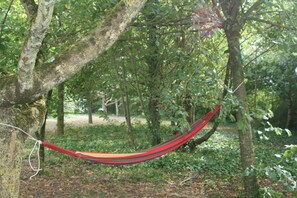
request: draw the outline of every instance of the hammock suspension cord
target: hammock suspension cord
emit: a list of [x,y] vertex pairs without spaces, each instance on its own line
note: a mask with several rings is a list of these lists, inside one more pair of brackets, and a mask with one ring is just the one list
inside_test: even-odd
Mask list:
[[[0,125],[15,129],[16,129],[21,132],[28,136],[28,140],[29,139],[36,142],[35,143],[29,155],[28,160],[29,165],[32,170],[32,171],[36,172],[34,174],[30,176],[30,180],[38,174],[42,169],[40,167],[40,146],[42,143],[41,141],[35,138],[28,133],[22,129],[18,127],[9,124],[1,123],[0,124]],[[38,150],[36,151],[37,155],[37,168],[36,168],[32,165],[31,158],[35,150]]]

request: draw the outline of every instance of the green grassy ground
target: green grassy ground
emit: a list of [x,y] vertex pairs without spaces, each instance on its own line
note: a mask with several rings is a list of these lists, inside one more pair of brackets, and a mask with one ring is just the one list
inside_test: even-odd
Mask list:
[[[110,175],[123,182],[144,182],[161,183],[180,178],[185,178],[178,182],[182,182],[188,178],[202,178],[207,185],[218,185],[218,181],[234,182],[235,190],[240,191],[240,181],[237,183],[242,173],[240,165],[240,154],[237,135],[227,131],[218,131],[206,142],[201,145],[192,153],[184,149],[175,151],[161,157],[148,162],[126,166],[118,166],[98,165],[92,166],[92,172],[103,177]],[[71,150],[82,151],[113,152],[131,152],[151,147],[149,143],[150,136],[146,127],[142,125],[135,125],[137,140],[135,145],[130,144],[125,125],[103,125],[101,126],[89,126],[78,128],[73,128],[67,127],[64,137],[56,134],[47,134],[47,141]],[[285,152],[284,144],[287,142],[291,143],[295,141],[294,137],[288,138],[282,136],[280,140],[272,135],[270,141],[255,141],[255,150],[258,167],[257,167],[260,180],[267,178],[267,174],[275,174],[273,182],[281,181],[280,183],[287,181],[282,171],[290,171],[292,178],[296,178],[297,163],[284,158],[277,157]],[[74,158],[46,149],[46,166],[58,166],[63,174],[71,177],[77,173],[77,167],[90,166],[90,162]],[[285,194],[289,191],[293,181],[289,181],[289,186],[281,187],[279,185],[275,188],[266,182],[262,182],[263,191],[271,192],[274,191],[274,195],[281,194]],[[162,126],[162,139],[165,140],[172,134],[170,128],[166,126]],[[43,171],[43,177],[52,175],[50,167]],[[278,171],[271,167],[284,167]],[[29,149],[32,144],[27,144]],[[202,131],[200,135],[206,132]],[[281,172],[281,176],[277,175]],[[240,195],[239,191],[236,195]]]

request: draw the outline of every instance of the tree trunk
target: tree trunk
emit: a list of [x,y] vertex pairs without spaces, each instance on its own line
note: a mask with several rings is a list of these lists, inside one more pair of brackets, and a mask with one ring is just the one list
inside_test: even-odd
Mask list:
[[[19,197],[19,187],[20,185],[19,180],[22,163],[22,150],[24,141],[26,137],[23,133],[16,129],[9,127],[0,125],[0,197],[6,198],[15,197]],[[5,124],[9,124],[18,127],[31,134],[34,134],[42,125],[46,110],[44,101],[40,101],[30,105],[26,105],[15,107],[4,108],[0,108],[0,122]]]
[[134,132],[131,120],[131,117],[129,107],[130,109],[129,104],[129,97],[126,91],[124,94],[124,96],[122,96],[122,100],[123,104],[124,112],[127,125],[129,137],[132,145],[135,145],[136,138],[135,136],[135,132]]
[[194,107],[191,101],[192,101],[192,97],[190,93],[188,92],[187,92],[184,97],[186,97],[183,100],[183,104],[184,108],[187,113],[187,118],[186,118],[188,123],[191,125],[194,123]]
[[240,101],[240,105],[237,110],[236,116],[238,124],[239,137],[241,156],[242,168],[245,173],[249,172],[248,174],[244,174],[243,178],[244,186],[245,196],[250,198],[255,197],[259,197],[259,187],[257,181],[256,173],[254,167],[256,167],[255,157],[253,148],[252,135],[251,124],[245,115],[248,113],[248,109],[247,96],[246,90],[244,82],[244,74],[241,56],[240,41],[239,43],[240,33],[240,26],[237,22],[231,21],[227,21],[224,28],[227,38],[229,53],[229,57],[231,69],[233,86],[236,90],[234,94],[235,94],[236,98]]
[[104,113],[107,113],[107,109],[105,95],[103,95],[101,99],[101,107]]
[[140,87],[141,83],[140,83],[141,81],[138,73],[137,72],[137,67],[135,67],[135,71],[134,75],[135,75],[137,80],[136,81],[136,89],[140,102],[140,107],[142,111],[143,114],[147,114],[146,113],[145,103],[143,97],[143,92],[142,92]]
[[161,63],[159,53],[160,53],[158,45],[158,36],[159,38],[158,31],[156,25],[152,24],[152,22],[156,16],[156,12],[153,11],[153,9],[157,9],[157,1],[153,0],[155,1],[150,1],[147,5],[147,9],[151,9],[147,17],[148,29],[148,54],[146,58],[146,61],[148,65],[148,77],[149,75],[148,84],[149,101],[148,108],[148,112],[147,117],[150,131],[152,135],[152,145],[160,144],[161,140],[160,133],[159,134],[160,126],[160,115],[159,111],[160,99],[161,72]]
[[57,133],[63,135],[64,133],[64,83],[61,83],[58,87],[58,93],[57,116]]
[[254,88],[253,103],[253,109],[256,110],[257,108],[257,87],[258,75],[257,72],[254,80],[255,81],[254,84]]
[[88,123],[91,124],[93,123],[93,113],[92,115],[93,109],[93,102],[92,95],[92,91],[89,91],[88,97],[87,100],[87,107],[88,119]]
[[[47,95],[46,102],[46,110],[44,122],[40,130],[40,134],[38,134],[38,139],[42,141],[45,141],[46,126],[46,122],[48,114],[49,101],[50,103],[52,96],[52,90],[50,90]],[[41,163],[41,167],[42,171],[44,169],[45,153],[44,146],[42,145],[40,145],[40,149],[39,153],[41,162],[43,163]]]
[[[21,135],[18,130],[0,126],[0,132],[0,154],[1,158],[0,165],[0,197],[18,197],[19,193],[19,179],[22,163],[21,154],[23,139]],[[13,125],[17,124],[12,122],[14,117],[14,112],[11,108],[9,109],[1,109],[0,115],[2,123],[9,123]]]
[[93,123],[92,110],[92,105],[90,104],[89,103],[87,108],[88,114],[88,123],[91,124]]
[[291,128],[291,124],[293,115],[292,116],[293,111],[292,108],[293,110],[292,94],[292,85],[291,81],[288,82],[287,97],[287,115],[286,124],[286,128],[289,129]]
[[119,106],[118,101],[119,103],[118,99],[115,99],[115,105],[116,115],[118,118],[119,114]]
[[121,67],[120,68],[122,72],[117,72],[119,73],[117,74],[122,73],[120,76],[122,83],[120,84],[120,88],[122,91],[122,100],[125,117],[127,125],[129,137],[132,144],[133,145],[135,145],[136,138],[134,129],[133,128],[131,120],[130,109],[130,105],[128,89],[127,83],[128,83],[126,79],[127,79],[127,74],[125,66]]

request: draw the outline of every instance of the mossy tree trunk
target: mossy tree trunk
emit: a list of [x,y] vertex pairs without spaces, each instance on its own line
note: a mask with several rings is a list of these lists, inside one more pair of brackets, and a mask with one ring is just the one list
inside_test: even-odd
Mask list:
[[[21,170],[22,162],[22,149],[23,143],[26,137],[23,133],[16,129],[9,127],[0,125],[0,197],[6,198],[15,197],[19,197],[19,179]],[[5,123],[22,128],[22,129],[31,134],[39,130],[40,127],[43,123],[43,119],[45,115],[46,111],[45,104],[42,100],[33,104],[7,108],[3,107],[0,108],[0,122]]]

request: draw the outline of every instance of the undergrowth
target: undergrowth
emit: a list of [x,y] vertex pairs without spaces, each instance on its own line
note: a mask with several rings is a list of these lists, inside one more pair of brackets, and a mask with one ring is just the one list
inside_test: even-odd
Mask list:
[[[121,180],[163,182],[167,180],[169,174],[178,178],[181,175],[191,175],[196,177],[211,176],[211,178],[232,179],[241,175],[240,157],[240,153],[237,135],[230,132],[222,131],[218,131],[206,142],[201,145],[193,152],[189,152],[186,147],[175,151],[168,154],[147,162],[128,166],[117,166],[94,164],[90,162],[70,157],[54,151],[46,149],[46,164],[51,165],[61,165],[62,173],[73,175],[75,167],[82,165],[88,165],[92,166],[92,171],[100,175],[108,174]],[[96,125],[78,128],[67,127],[63,136],[55,134],[47,134],[47,141],[67,149],[78,151],[117,152],[131,152],[148,148],[151,146],[149,141],[150,137],[148,130],[144,125],[135,125],[136,139],[136,145],[130,143],[127,131],[124,125],[108,125],[94,126]],[[274,144],[272,139],[270,143],[266,143],[255,141],[255,148],[256,158],[260,177],[266,177],[266,168],[280,165],[284,167],[288,167],[292,174],[292,177],[296,177],[297,164],[293,163],[288,166],[287,162],[279,158],[277,154],[281,154],[285,152],[285,148],[278,144]],[[165,140],[171,135],[170,127],[162,126],[162,139]],[[203,135],[204,131],[199,135]]]

